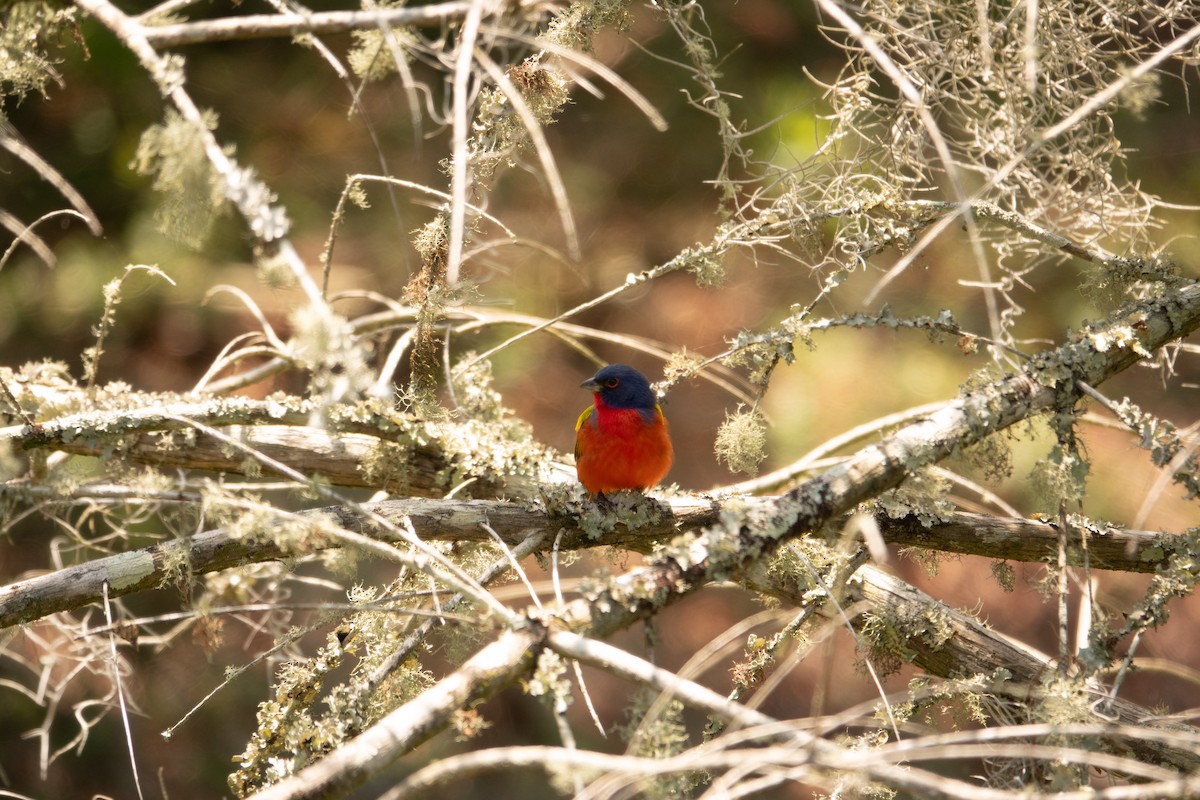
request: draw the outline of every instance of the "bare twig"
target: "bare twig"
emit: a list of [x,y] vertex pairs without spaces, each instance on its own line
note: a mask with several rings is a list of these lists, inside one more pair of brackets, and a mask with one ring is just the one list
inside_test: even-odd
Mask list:
[[162,25],[142,25],[143,36],[150,45],[157,48],[167,48],[232,40],[275,37],[291,37],[302,34],[323,35],[378,28],[382,25],[393,26],[439,25],[450,19],[463,16],[470,6],[470,1],[453,1],[412,7],[400,7],[388,9],[247,15],[210,20]]

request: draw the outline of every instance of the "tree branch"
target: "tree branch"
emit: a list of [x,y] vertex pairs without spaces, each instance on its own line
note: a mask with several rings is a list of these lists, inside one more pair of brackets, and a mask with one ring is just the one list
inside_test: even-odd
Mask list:
[[[315,405],[295,397],[274,397],[265,401],[238,397],[191,398],[129,393],[103,402],[121,402],[120,407],[64,415],[32,424],[0,427],[0,446],[9,443],[16,449],[61,451],[81,455],[120,459],[163,467],[180,467],[235,474],[259,471],[244,455],[217,439],[195,431],[183,419],[226,430],[241,442],[317,480],[336,485],[381,488],[400,495],[443,496],[462,481],[474,481],[469,491],[485,495],[532,496],[540,485],[571,480],[571,472],[553,453],[530,442],[517,442],[497,436],[494,430],[472,423],[429,422],[370,403],[333,407],[325,413],[325,428],[310,427]],[[16,399],[84,405],[84,397],[42,397],[46,389],[13,382]],[[153,435],[162,433],[175,434],[176,440]]]
[[209,20],[159,25],[140,25],[141,34],[150,45],[157,48],[167,48],[212,42],[277,37],[290,37],[304,34],[323,35],[373,29],[383,26],[420,26],[437,25],[463,15],[470,6],[471,2],[445,2],[419,6],[371,10],[338,11],[247,15]]
[[[584,502],[555,512],[505,501],[407,498],[366,504],[368,509],[397,524],[407,519],[421,538],[428,541],[485,542],[490,540],[485,523],[509,546],[518,545],[531,530],[561,530],[560,549],[568,550],[599,546],[619,547],[645,553],[674,536],[713,525],[723,514],[740,508],[742,513],[765,510],[774,498],[727,498],[721,501],[685,496],[656,501],[651,515],[625,523]],[[106,581],[112,598],[152,589],[194,576],[255,563],[296,557],[300,553],[277,535],[234,536],[220,528],[191,537],[97,559],[0,587],[0,629],[99,601]],[[1053,557],[1058,544],[1054,525],[1036,520],[1016,520],[962,512],[926,527],[917,517],[892,519],[880,513],[875,517],[887,543],[1014,561],[1040,562]],[[1195,547],[1192,537],[1143,531],[1090,528],[1086,547],[1068,550],[1068,564],[1093,568],[1147,573],[1167,564],[1172,554]],[[332,506],[293,513],[278,512],[278,527],[308,520],[314,535],[305,544],[314,549],[338,544],[321,536],[321,525],[329,524],[398,545],[402,542],[348,507]],[[103,500],[105,495],[84,489],[70,498],[55,496],[60,501]],[[199,498],[168,493],[158,500],[196,502]],[[124,491],[111,499],[124,503],[132,499]]]
[[[1170,299],[1153,299],[1076,334],[1068,344],[1035,357],[1027,370],[965,395],[856,454],[785,495],[736,508],[731,503],[717,521],[697,532],[674,537],[649,562],[589,591],[554,614],[550,624],[600,639],[658,611],[712,581],[740,575],[764,563],[783,543],[840,517],[864,501],[902,482],[911,472],[1034,414],[1072,407],[1080,395],[1078,380],[1095,385],[1200,325],[1200,286],[1192,285]],[[319,797],[342,793],[446,725],[453,710],[491,695],[532,669],[534,652],[543,640],[539,622],[505,633],[466,662],[463,667],[328,756],[262,793],[262,797]],[[922,650],[920,641],[913,644],[923,666],[935,673],[1016,664],[1015,674],[1032,680],[1046,663],[1011,645],[1005,654],[996,649],[1003,640],[976,623],[962,625],[950,639],[967,643],[957,652],[941,640]],[[930,601],[909,587],[889,588],[887,575],[865,581],[862,595],[879,607],[911,602],[926,608]],[[146,573],[146,554],[129,554],[111,584],[132,585],[129,575]],[[546,526],[547,518],[536,515],[524,519],[525,526]],[[429,524],[433,527],[448,527],[444,513]],[[487,514],[487,523],[495,530],[500,515]],[[5,595],[17,594],[20,587],[7,587]],[[207,543],[215,548],[220,537],[215,536]],[[517,507],[511,522],[519,524]]]

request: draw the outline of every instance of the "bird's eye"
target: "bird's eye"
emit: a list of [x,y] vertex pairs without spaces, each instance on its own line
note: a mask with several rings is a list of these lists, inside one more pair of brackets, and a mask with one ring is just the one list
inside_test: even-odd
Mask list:
[[610,378],[605,381],[605,386],[610,389],[616,388],[620,382],[618,378]]

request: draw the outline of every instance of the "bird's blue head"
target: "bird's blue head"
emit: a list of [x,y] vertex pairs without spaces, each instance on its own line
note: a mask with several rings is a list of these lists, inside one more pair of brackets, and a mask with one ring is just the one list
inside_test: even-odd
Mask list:
[[581,388],[594,392],[605,405],[612,408],[651,411],[655,409],[657,402],[648,380],[643,374],[628,365],[614,364],[602,368],[591,378],[581,384]]

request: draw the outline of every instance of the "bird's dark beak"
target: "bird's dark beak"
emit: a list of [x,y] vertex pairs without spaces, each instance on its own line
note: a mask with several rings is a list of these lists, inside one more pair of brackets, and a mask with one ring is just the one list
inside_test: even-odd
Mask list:
[[592,377],[580,384],[580,387],[592,392],[598,392],[601,388],[600,384]]

